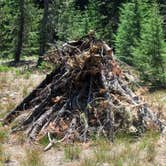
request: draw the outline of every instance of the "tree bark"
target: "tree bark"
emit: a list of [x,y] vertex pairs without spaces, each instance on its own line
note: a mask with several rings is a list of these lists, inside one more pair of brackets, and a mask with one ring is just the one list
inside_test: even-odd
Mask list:
[[14,57],[14,62],[18,63],[20,61],[20,57],[22,49],[23,44],[24,30],[25,16],[24,9],[24,5],[25,1],[23,0],[19,0],[19,10],[20,14],[19,19],[19,26],[18,35],[18,39],[15,52]]
[[41,22],[40,31],[40,37],[39,41],[40,45],[39,52],[39,57],[37,66],[40,66],[42,61],[42,58],[44,54],[46,49],[47,37],[47,26],[48,18],[48,14],[49,0],[44,0],[44,8],[43,17]]

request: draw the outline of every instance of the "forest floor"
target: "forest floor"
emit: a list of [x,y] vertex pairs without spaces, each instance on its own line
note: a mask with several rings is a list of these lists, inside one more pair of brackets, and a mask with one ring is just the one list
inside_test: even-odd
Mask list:
[[[154,132],[148,132],[143,136],[141,138],[135,139],[129,135],[119,135],[115,138],[115,142],[111,143],[106,140],[102,138],[97,138],[90,142],[83,144],[77,143],[73,145],[68,145],[60,144],[56,145],[50,150],[44,153],[43,150],[48,141],[44,138],[38,143],[34,145],[27,143],[23,133],[19,133],[10,135],[10,127],[6,126],[2,126],[0,122],[0,165],[11,166],[80,166],[120,166],[124,165],[128,166],[151,165],[165,166],[166,160],[166,138]],[[36,70],[32,70],[26,69],[29,67],[23,67],[17,68],[4,66],[0,66],[0,119],[4,117],[4,115],[12,109],[36,86],[45,78],[45,74],[43,72]],[[137,92],[143,94],[145,98],[153,108],[165,114],[166,114],[166,90],[160,90],[150,93],[141,88]]]

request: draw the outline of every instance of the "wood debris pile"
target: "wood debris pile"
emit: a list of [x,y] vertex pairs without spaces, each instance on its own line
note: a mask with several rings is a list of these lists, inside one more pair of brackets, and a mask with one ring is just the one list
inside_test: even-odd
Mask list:
[[41,84],[28,95],[16,108],[6,115],[3,123],[8,124],[20,117],[13,131],[25,130],[30,139],[35,140],[40,137],[48,134],[51,146],[53,142],[51,138],[53,135],[58,141],[67,142],[78,141],[85,142],[89,140],[94,134],[98,136],[103,135],[111,140],[113,140],[115,133],[119,131],[134,132],[138,134],[146,131],[150,127],[154,127],[162,131],[166,128],[161,120],[149,109],[148,105],[140,100],[130,88],[128,78],[122,70],[114,58],[112,50],[104,41],[98,40],[91,33],[77,41],[68,42],[61,47],[54,50],[47,56],[47,60],[57,65],[55,70],[50,73]]

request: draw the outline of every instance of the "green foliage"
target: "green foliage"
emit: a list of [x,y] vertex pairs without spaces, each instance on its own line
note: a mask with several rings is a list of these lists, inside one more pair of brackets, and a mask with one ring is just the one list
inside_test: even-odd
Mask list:
[[126,62],[129,64],[133,64],[132,48],[133,49],[136,45],[137,40],[138,42],[140,28],[139,27],[139,20],[138,3],[135,3],[131,2],[123,5],[121,9],[120,22],[119,28],[118,28],[115,42],[116,46],[116,54],[121,60]]
[[[112,45],[114,45],[115,35],[116,32],[118,27],[119,21],[119,17],[120,11],[119,9],[124,2],[127,2],[127,0],[113,1],[107,0],[109,1],[97,0],[98,6],[97,10],[99,11],[100,17],[99,21],[96,28],[100,35],[100,38],[104,40],[108,43]],[[96,1],[95,2],[96,4]]]
[[11,67],[6,66],[4,65],[0,65],[0,72],[6,72],[11,70]]
[[[1,143],[5,141],[7,138],[7,131],[5,129],[4,131],[0,131],[0,141]],[[1,128],[0,127],[0,129],[1,129]]]
[[23,51],[22,55],[34,55],[38,54],[39,44],[39,29],[40,23],[42,12],[42,10],[41,9],[37,9],[34,5],[31,0],[27,0],[25,6],[26,4],[25,19],[25,31]]
[[[18,20],[19,12],[18,10],[19,2],[18,0],[8,0],[2,1],[0,1],[0,50],[1,50],[0,55],[1,58],[9,58],[13,57],[13,55],[17,41],[18,26],[19,24]],[[37,54],[39,42],[38,44],[39,23],[41,18],[41,11],[40,9],[36,9],[34,5],[31,0],[27,0],[26,2],[25,0],[25,23],[24,42],[22,54],[25,55]]]
[[17,6],[17,2],[13,1],[15,0],[8,1],[10,0],[3,1],[5,0],[1,1],[0,2],[0,36],[0,51],[1,49],[0,55],[1,59],[2,57],[5,58],[11,56],[11,52],[13,51],[13,47],[15,35],[16,26],[17,10],[16,11]]
[[163,20],[160,14],[158,3],[155,0],[150,2],[147,0],[143,0],[139,1],[135,1],[128,3],[126,3],[122,6],[121,11],[120,22],[115,41],[116,45],[116,55],[123,61],[127,62],[128,64],[136,66],[141,72],[141,76],[144,81],[149,83],[155,87],[160,87],[165,85],[166,79],[166,74],[164,66],[166,63],[166,55],[164,49],[164,34],[162,24],[163,26]]
[[47,136],[43,136],[45,137],[42,137],[39,141],[40,144],[46,147],[49,143],[48,137]]
[[[77,38],[82,36],[88,33],[92,28],[94,31],[100,18],[99,12],[97,10],[97,3],[93,0],[91,1],[90,1],[86,9],[87,10],[81,11],[83,10],[75,10],[74,5],[74,1],[70,1],[67,3],[62,3],[60,6],[61,8],[59,12],[58,29],[58,35],[60,40],[69,40]],[[62,9],[63,7],[63,11]]]
[[164,36],[162,24],[162,19],[159,13],[159,8],[158,3],[154,2],[150,4],[145,2],[141,2],[139,8],[141,14],[142,14],[140,18],[141,19],[140,26],[141,26],[140,39],[137,43],[137,45],[133,50],[134,59],[133,60],[135,64],[136,67],[141,71],[141,75],[143,79],[147,82],[150,82],[153,86],[157,87],[162,86],[166,83],[166,76],[165,69],[164,67],[166,63],[165,59],[166,57],[164,51]]

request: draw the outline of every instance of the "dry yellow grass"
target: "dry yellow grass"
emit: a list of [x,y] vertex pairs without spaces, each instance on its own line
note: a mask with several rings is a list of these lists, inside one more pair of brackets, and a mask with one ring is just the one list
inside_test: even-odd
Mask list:
[[6,152],[5,151],[5,150],[2,145],[1,143],[0,145],[0,166],[4,166],[4,164],[9,162],[10,160],[10,155]]
[[20,161],[20,165],[23,166],[44,166],[43,161],[42,163],[41,152],[39,149],[32,148],[34,149],[30,148],[27,148],[25,151],[25,155],[24,159]]
[[158,165],[157,161],[155,161],[156,151],[156,146],[158,138],[158,134],[149,132],[146,134],[139,140],[141,141],[134,142],[132,143],[128,142],[123,138],[119,138],[114,142],[116,143],[111,144],[107,141],[104,139],[100,139],[95,143],[95,147],[93,147],[94,151],[93,155],[90,157],[86,157],[80,162],[80,166],[102,165],[119,166],[131,166],[152,165]]
[[0,118],[2,118],[6,112],[10,111],[12,109],[36,86],[39,84],[44,77],[44,75],[37,73],[32,74],[27,77],[27,74],[22,74],[15,71],[10,71],[6,72],[0,72],[0,93],[1,91],[0,98]]
[[74,160],[78,160],[80,157],[81,150],[79,146],[77,145],[66,145],[64,148],[64,154],[65,160],[72,160],[70,161]]

